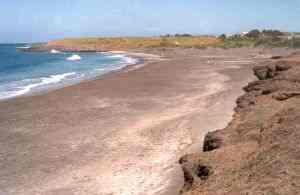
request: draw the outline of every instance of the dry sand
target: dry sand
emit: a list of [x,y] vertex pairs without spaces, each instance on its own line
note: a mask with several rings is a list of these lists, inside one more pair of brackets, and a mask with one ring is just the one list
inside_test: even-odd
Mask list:
[[107,74],[97,79],[36,96],[18,98],[0,103],[0,195],[34,195],[38,194],[49,195],[97,195],[108,194],[123,195],[136,194],[140,195],[149,194],[177,194],[183,184],[183,176],[177,160],[184,154],[199,150],[204,136],[208,131],[224,128],[231,119],[236,98],[242,94],[241,88],[254,79],[251,68],[257,62],[262,60],[274,51],[242,49],[240,50],[198,50],[146,51],[154,54],[159,53],[169,58],[165,61],[153,62],[135,69]]

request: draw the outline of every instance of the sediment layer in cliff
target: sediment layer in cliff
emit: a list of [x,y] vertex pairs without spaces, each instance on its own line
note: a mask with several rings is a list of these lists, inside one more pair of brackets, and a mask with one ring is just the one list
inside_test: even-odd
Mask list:
[[224,129],[209,133],[206,137],[203,149],[201,152],[184,156],[180,160],[185,178],[185,184],[182,190],[182,194],[187,195],[200,194],[211,195],[228,194],[232,195],[237,194],[286,194],[296,195],[300,193],[300,53],[296,53],[288,57],[272,60],[254,68],[254,73],[260,80],[249,83],[244,89],[246,93],[237,100],[236,112],[231,123]]

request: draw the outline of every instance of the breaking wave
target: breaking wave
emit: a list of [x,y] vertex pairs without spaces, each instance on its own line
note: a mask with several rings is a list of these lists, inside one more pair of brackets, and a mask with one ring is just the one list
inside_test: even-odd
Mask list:
[[[14,56],[21,56],[20,61],[13,61],[9,59],[6,61],[7,55],[2,58],[8,65],[6,66],[0,66],[0,99],[7,99],[26,94],[43,91],[49,89],[63,86],[69,84],[74,84],[84,80],[95,78],[97,76],[121,69],[129,65],[137,64],[139,60],[132,57],[128,54],[124,53],[112,53],[108,52],[99,54],[85,53],[67,53],[54,49],[50,50],[48,54],[43,52],[39,53],[26,53],[15,50],[16,45],[11,45],[12,49],[8,50],[6,46],[0,49],[10,52]],[[30,45],[19,45],[27,48]],[[57,54],[55,55],[47,55],[49,54]]]
[[59,75],[52,75],[48,77],[45,77],[33,79],[28,79],[20,81],[13,82],[3,86],[4,87],[7,89],[4,91],[1,90],[0,93],[0,99],[5,99],[9,98],[14,97],[25,94],[36,88],[49,85],[58,83],[70,76],[77,74],[74,72],[70,72],[72,73],[57,74]]
[[83,59],[80,57],[82,56],[80,56],[76,54],[75,54],[71,56],[66,59],[70,61],[75,61]]
[[53,49],[49,52],[53,54],[62,53],[62,52],[58,50]]
[[110,58],[117,58],[121,60],[121,63],[123,63],[127,65],[135,64],[139,61],[137,59],[130,57],[124,54],[118,54],[114,55],[107,56]]

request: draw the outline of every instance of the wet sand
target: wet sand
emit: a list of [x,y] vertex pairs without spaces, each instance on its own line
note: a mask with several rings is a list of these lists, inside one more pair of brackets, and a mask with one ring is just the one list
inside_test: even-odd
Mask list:
[[43,94],[0,102],[0,194],[29,195],[41,194],[46,195],[69,195],[136,194],[140,195],[149,194],[177,194],[183,184],[183,178],[178,159],[184,154],[200,150],[204,135],[209,131],[224,128],[231,119],[236,98],[242,94],[241,88],[254,79],[251,68],[256,63],[263,60],[272,51],[264,51],[260,53],[256,50],[245,49],[245,51],[237,50],[220,51],[216,52],[197,50],[192,56],[177,50],[173,56],[166,52],[167,61],[150,62],[146,65],[105,75],[94,80],[83,82],[79,84]]

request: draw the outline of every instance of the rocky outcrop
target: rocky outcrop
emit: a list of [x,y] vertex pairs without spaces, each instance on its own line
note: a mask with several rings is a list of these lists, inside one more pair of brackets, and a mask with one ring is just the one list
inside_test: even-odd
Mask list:
[[291,66],[290,65],[282,64],[277,64],[275,67],[276,71],[285,71],[291,68]]
[[300,91],[296,91],[294,92],[280,92],[274,95],[273,94],[273,98],[274,98],[279,101],[283,101],[296,96],[300,96]]
[[[295,55],[288,58],[280,58],[281,61],[274,61],[270,64],[259,66],[254,68],[254,74],[258,77],[259,81],[255,81],[250,83],[244,88],[246,93],[237,100],[236,112],[231,123],[224,129],[208,133],[205,138],[203,149],[197,153],[184,156],[180,160],[185,178],[185,184],[182,190],[182,194],[189,195],[202,194],[211,195],[273,194],[295,195],[300,193],[300,147],[299,143],[300,137],[300,83],[298,79],[300,76],[300,55]],[[289,58],[293,58],[292,63]]]
[[221,140],[216,134],[216,133],[209,132],[205,137],[203,147],[203,151],[206,152],[214,150],[220,147],[221,145]]
[[258,77],[259,80],[264,80],[273,78],[275,75],[275,71],[274,67],[270,66],[258,66],[253,69],[254,70],[254,74]]
[[[209,166],[209,163],[204,160],[198,159],[194,159],[195,161],[190,162],[190,156],[187,155],[187,156],[182,157],[179,162],[181,164],[184,175],[185,184],[182,190],[181,189],[181,193],[187,192],[193,188],[194,183],[202,183],[206,181],[212,173],[212,167]],[[197,163],[194,162],[196,161]]]

